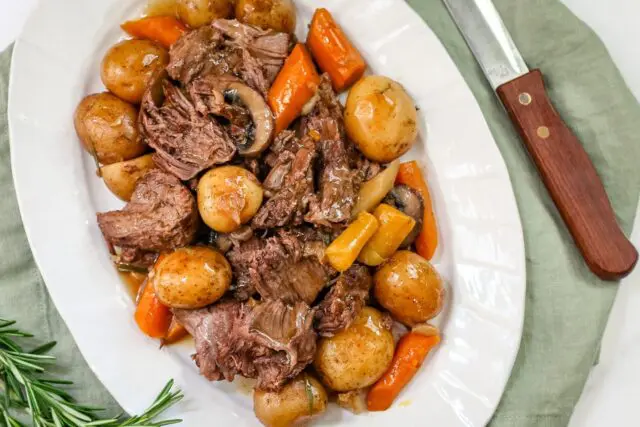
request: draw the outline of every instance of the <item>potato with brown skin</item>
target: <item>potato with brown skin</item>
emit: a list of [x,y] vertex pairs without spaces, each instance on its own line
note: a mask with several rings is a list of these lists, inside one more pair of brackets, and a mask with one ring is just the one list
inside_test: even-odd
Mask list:
[[374,277],[374,296],[379,303],[390,312],[394,318],[408,326],[413,326],[433,318],[441,311],[443,305],[445,292],[441,277],[429,262],[414,252],[406,251],[398,251],[377,271]]
[[193,309],[202,308],[215,302],[221,298],[230,287],[232,275],[230,264],[222,254],[212,248],[203,246],[178,248],[172,253],[161,256],[154,266],[149,275],[149,282],[154,288],[157,297],[163,304],[172,308]]
[[125,201],[129,201],[134,191],[138,180],[150,170],[156,167],[151,154],[149,154],[130,160],[116,163],[104,166],[100,169],[102,177],[106,185],[116,196]]
[[234,9],[235,0],[177,0],[177,13],[181,21],[193,28],[197,28],[209,24],[216,19],[223,19],[232,17]]
[[136,108],[108,92],[88,95],[79,103],[74,115],[74,126],[84,148],[102,164],[110,164],[127,160],[140,156],[147,148],[145,144],[141,142],[138,136],[137,119],[138,113]]
[[217,232],[230,233],[237,230],[244,224],[251,220],[260,208],[263,198],[263,190],[260,183],[254,175],[246,169],[236,166],[224,166],[209,170],[199,181],[197,189],[197,197],[199,212],[205,224]]
[[259,27],[265,29],[271,29],[279,32],[283,32],[292,34],[295,30],[296,24],[296,11],[295,6],[292,0],[238,0],[235,9],[236,18],[241,22]]
[[364,155],[371,160],[384,163],[397,159],[408,151],[416,141],[418,131],[417,127],[418,119],[415,105],[412,99],[401,85],[393,80],[382,76],[369,76],[360,80],[351,88],[346,103],[344,116],[346,130],[349,138],[353,140]]
[[164,48],[148,40],[125,40],[115,45],[108,50],[101,64],[101,78],[104,85],[114,94],[125,101],[135,104],[140,103],[147,87],[149,80],[155,72],[167,66],[169,61],[169,54]]
[[332,337],[321,339],[318,344],[318,348],[314,362],[314,366],[324,384],[335,391],[342,392],[364,388],[373,384],[386,372],[392,360],[395,347],[394,340],[388,323],[379,311],[370,307],[364,307],[350,327]]
[[270,392],[255,390],[253,399],[255,416],[267,427],[287,427],[295,425],[303,425],[326,410],[328,399],[327,392],[321,383],[309,374],[303,373],[287,384],[280,392]]

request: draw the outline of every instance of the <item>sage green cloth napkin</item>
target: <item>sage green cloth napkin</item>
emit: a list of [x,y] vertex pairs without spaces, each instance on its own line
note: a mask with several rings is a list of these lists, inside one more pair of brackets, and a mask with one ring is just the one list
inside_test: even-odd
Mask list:
[[[442,41],[467,81],[480,105],[509,169],[524,227],[527,256],[527,301],[524,333],[520,350],[510,381],[491,424],[495,426],[563,426],[567,424],[590,369],[596,360],[600,341],[616,290],[616,285],[600,281],[588,271],[503,111],[440,0],[408,0]],[[627,88],[600,41],[589,29],[556,0],[494,0],[530,68],[541,67],[546,77],[550,95],[560,113],[582,141],[604,181],[620,223],[629,232],[637,204],[640,186],[640,107]],[[11,180],[6,114],[6,93],[10,53],[0,54],[0,187],[3,195],[0,206],[0,316],[19,320],[20,326],[35,332],[41,340],[58,340],[57,352],[61,372],[76,382],[75,395],[84,402],[116,410],[117,406],[88,368],[49,298],[31,256],[20,221]]]

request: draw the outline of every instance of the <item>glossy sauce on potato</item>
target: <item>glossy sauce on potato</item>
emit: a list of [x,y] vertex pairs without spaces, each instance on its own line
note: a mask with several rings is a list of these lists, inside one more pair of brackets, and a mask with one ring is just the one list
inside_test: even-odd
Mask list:
[[398,251],[374,274],[374,295],[377,301],[392,314],[394,318],[408,326],[412,326],[424,322],[436,316],[442,308],[445,293],[441,278],[433,266],[426,260],[414,252],[406,251]]
[[257,212],[262,204],[263,196],[263,190],[257,178],[250,172],[243,168],[235,166],[224,166],[209,170],[200,180],[197,189],[197,197],[199,212],[205,224],[217,232],[228,233],[238,230],[242,224],[247,223]]
[[169,54],[165,49],[150,41],[133,39],[134,40],[125,40],[115,45],[108,50],[103,60],[101,68],[101,78],[107,89],[123,100],[135,104],[140,103],[147,87],[148,82],[155,72],[167,66],[169,61]]
[[154,287],[157,298],[164,304],[173,308],[195,309],[204,307],[218,301],[230,287],[232,274],[230,265],[224,256],[212,248],[201,246],[178,248],[172,253],[162,256],[153,268],[149,276],[150,284]]
[[215,19],[230,18],[233,14],[233,10],[234,0],[176,0],[178,17],[186,24],[193,28],[197,28],[209,24]]
[[402,86],[391,79],[381,76],[368,76],[357,82],[350,91],[346,102],[344,119],[347,133],[366,157],[377,162],[386,163],[396,159],[406,153],[413,145],[417,136],[417,114],[414,102]]
[[81,102],[76,109],[74,117],[74,125],[78,136],[87,152],[96,157],[101,164],[110,164],[128,160],[141,155],[147,149],[146,145],[139,140],[138,135],[137,122],[138,112],[136,108],[110,93],[105,92],[86,96]]
[[395,347],[393,336],[381,313],[376,309],[369,307],[364,307],[350,327],[330,338],[324,338],[319,341],[314,366],[319,374],[322,381],[331,389],[341,392],[359,389],[372,385],[386,372],[392,360]]
[[235,9],[236,18],[241,22],[251,25],[257,26],[264,29],[271,29],[280,32],[284,32],[292,34],[295,30],[296,24],[296,11],[295,6],[292,0],[238,0]]

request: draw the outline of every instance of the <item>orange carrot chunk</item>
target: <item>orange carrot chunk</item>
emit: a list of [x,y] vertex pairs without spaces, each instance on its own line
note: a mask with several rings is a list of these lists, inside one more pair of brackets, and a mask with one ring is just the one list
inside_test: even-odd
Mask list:
[[167,335],[173,316],[169,308],[161,303],[157,298],[153,287],[148,282],[140,295],[134,317],[136,322],[141,330],[150,337],[155,338],[163,338]]
[[320,8],[314,12],[306,44],[321,70],[329,74],[335,91],[340,93],[361,78],[366,68],[366,63],[359,52],[348,39],[342,30],[336,23],[328,10]]
[[312,59],[303,44],[297,44],[285,62],[268,93],[268,103],[275,116],[275,130],[277,134],[288,127],[301,113],[304,106],[316,93],[320,80]]
[[175,343],[179,341],[188,335],[188,331],[173,317],[169,328],[163,340],[163,345],[169,345]]
[[174,17],[168,16],[153,16],[134,21],[128,21],[121,25],[122,29],[133,37],[151,40],[160,44],[166,48],[170,48],[187,30],[186,26]]
[[402,337],[398,343],[391,366],[381,379],[376,382],[369,391],[367,395],[367,407],[369,411],[383,411],[389,408],[401,391],[409,382],[414,376],[424,361],[428,353],[432,349],[441,341],[439,335],[428,336],[415,332],[411,332]]
[[421,194],[424,201],[424,217],[422,230],[415,242],[416,249],[417,253],[427,260],[431,260],[436,250],[438,243],[438,235],[436,219],[434,214],[429,190],[419,166],[415,160],[410,162],[402,163],[396,178],[396,183],[406,185],[416,190]]

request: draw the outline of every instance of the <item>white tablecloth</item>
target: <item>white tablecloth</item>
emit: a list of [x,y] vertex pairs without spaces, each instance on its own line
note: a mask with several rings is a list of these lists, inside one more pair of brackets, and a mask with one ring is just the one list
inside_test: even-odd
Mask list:
[[[640,425],[635,416],[640,396],[640,267],[633,274],[623,281],[606,330],[599,365],[593,369],[589,381],[572,419],[570,427],[599,427],[603,426],[634,427]],[[594,29],[603,40],[634,94],[640,101],[640,42],[640,26],[636,24],[640,13],[640,0],[562,0],[570,9]],[[4,49],[16,36],[37,0],[0,0],[0,50]],[[636,247],[640,247],[640,207],[632,239]]]

